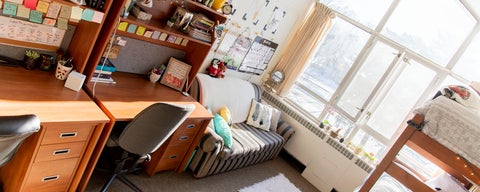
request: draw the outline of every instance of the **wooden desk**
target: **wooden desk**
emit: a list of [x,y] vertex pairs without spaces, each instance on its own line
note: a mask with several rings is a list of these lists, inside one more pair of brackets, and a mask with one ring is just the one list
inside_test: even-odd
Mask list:
[[112,120],[105,128],[102,137],[99,141],[83,179],[82,184],[86,185],[102,150],[107,140],[115,121],[129,121],[142,110],[154,103],[159,102],[165,102],[181,104],[193,103],[196,107],[193,112],[168,141],[152,154],[152,160],[146,166],[146,170],[147,174],[152,175],[156,172],[166,170],[174,170],[178,172],[182,172],[210,120],[214,117],[200,104],[191,97],[183,95],[178,91],[165,86],[159,83],[152,83],[146,78],[139,75],[119,72],[114,72],[112,77],[116,82],[116,84],[109,84],[99,83],[95,84],[91,82],[87,84],[86,90],[94,99],[97,103]]
[[[5,191],[75,191],[78,185],[98,139],[105,124],[110,120],[89,97],[84,91],[76,92],[63,86],[65,82],[56,79],[53,73],[37,70],[29,71],[21,67],[12,67],[0,66],[0,115],[5,116],[27,114],[34,114],[38,116],[41,122],[41,130],[28,138],[22,145],[12,160],[0,169],[0,179],[4,184]],[[58,149],[70,151],[67,153],[54,153]]]

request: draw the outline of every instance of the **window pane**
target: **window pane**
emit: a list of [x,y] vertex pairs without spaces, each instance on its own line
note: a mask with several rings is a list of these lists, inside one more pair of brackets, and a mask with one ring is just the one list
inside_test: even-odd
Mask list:
[[350,142],[353,146],[362,148],[362,152],[359,153],[361,154],[357,154],[362,158],[367,158],[365,157],[364,157],[364,153],[373,153],[373,154],[375,158],[375,162],[379,162],[380,161],[379,157],[383,157],[387,150],[386,146],[362,130],[359,130]]
[[341,82],[352,65],[358,54],[365,44],[369,37],[368,33],[365,32],[338,18],[336,18],[335,23],[323,42],[314,53],[309,62],[308,66],[299,79],[298,82],[307,87],[313,92],[326,100],[330,100],[332,95],[338,87]]
[[306,91],[302,89],[298,86],[294,85],[287,96],[287,98],[296,104],[314,117],[318,118],[326,105],[314,97]]
[[363,108],[366,101],[371,94],[373,90],[395,57],[398,51],[383,43],[377,41],[377,43],[370,53],[370,54],[363,64],[359,71],[356,73],[354,78],[347,88],[345,92],[341,97],[339,101],[338,106],[354,118],[360,110],[359,109]]
[[404,119],[408,114],[434,77],[435,73],[429,69],[414,61],[415,60],[410,60],[409,62],[385,97],[380,103],[377,109],[373,111],[372,115],[367,123],[367,125],[386,138],[390,140],[397,130]]
[[402,0],[388,21],[382,32],[385,35],[443,66],[446,65],[460,45],[471,31],[475,23],[474,19],[458,0]]
[[410,148],[406,146],[401,149],[397,158],[414,170],[419,174],[420,174],[424,177],[428,178],[432,178],[439,170],[440,172],[440,168],[427,159]]
[[329,123],[332,127],[332,131],[337,131],[338,129],[342,129],[339,132],[338,139],[347,137],[353,129],[355,125],[353,122],[344,117],[338,113],[331,107],[327,107],[327,114],[325,118]]
[[480,81],[480,57],[478,56],[480,52],[480,34],[477,34],[473,41],[472,41],[467,49],[461,57],[453,69],[454,72],[457,73],[464,78],[471,81]]
[[[392,2],[391,0],[380,0],[382,1],[376,0],[321,0],[322,3],[342,14],[351,18],[364,25],[372,29],[376,29],[375,28]],[[374,9],[371,8],[374,7]]]

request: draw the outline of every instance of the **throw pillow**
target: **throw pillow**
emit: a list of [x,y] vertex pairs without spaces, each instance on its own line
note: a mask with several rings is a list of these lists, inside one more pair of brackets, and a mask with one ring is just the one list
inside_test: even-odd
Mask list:
[[261,103],[268,106],[272,109],[272,115],[270,125],[270,131],[276,132],[277,131],[278,123],[280,119],[281,113],[281,111],[270,105],[263,100],[262,99]]
[[232,122],[230,110],[225,106],[220,109],[220,114],[225,120],[228,124],[230,127],[232,124]]
[[248,118],[247,119],[247,124],[260,129],[268,131],[270,130],[271,119],[272,115],[272,108],[266,105],[260,103],[252,99],[251,105]]
[[477,93],[476,91],[472,91],[472,90],[466,87],[459,85],[450,85],[443,88],[439,91],[442,95],[459,103],[465,106],[466,107],[476,109],[480,109],[480,97]]
[[225,120],[219,114],[215,114],[214,117],[213,121],[214,123],[214,129],[217,134],[221,137],[222,137],[224,141],[224,145],[229,148],[233,147],[232,146],[232,136],[230,128]]

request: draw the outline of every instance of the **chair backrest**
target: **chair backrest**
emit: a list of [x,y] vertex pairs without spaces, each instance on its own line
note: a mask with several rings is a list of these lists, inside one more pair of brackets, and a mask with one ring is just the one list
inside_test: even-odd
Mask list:
[[0,167],[7,163],[14,155],[19,147],[26,138],[36,132],[40,131],[40,122],[38,118],[34,115],[20,115],[18,116],[1,116],[0,119]]
[[121,147],[128,152],[138,154],[140,155],[152,153],[166,141],[185,120],[195,108],[195,104],[189,104],[183,105],[164,103],[155,103],[138,113],[134,118],[124,129],[119,137],[118,142]]

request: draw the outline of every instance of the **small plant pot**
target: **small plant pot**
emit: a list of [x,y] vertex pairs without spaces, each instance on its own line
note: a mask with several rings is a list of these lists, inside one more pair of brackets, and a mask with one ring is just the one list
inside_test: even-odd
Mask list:
[[55,77],[60,80],[66,80],[66,77],[67,79],[69,73],[72,71],[73,67],[72,65],[66,66],[65,63],[67,61],[62,61],[58,61],[58,62],[56,70]]
[[154,73],[150,73],[150,74],[149,78],[150,82],[155,83],[160,79],[161,75],[159,74]]
[[39,62],[39,59],[38,58],[34,59],[26,56],[24,59],[24,67],[29,70],[34,70],[37,66]]

